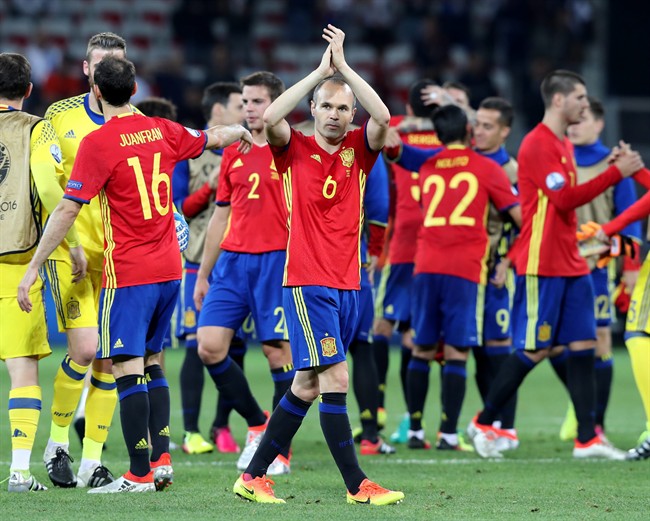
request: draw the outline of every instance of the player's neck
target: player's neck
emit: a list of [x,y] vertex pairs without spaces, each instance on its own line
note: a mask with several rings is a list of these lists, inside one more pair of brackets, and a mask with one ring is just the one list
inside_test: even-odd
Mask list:
[[547,110],[544,115],[542,123],[548,127],[559,140],[563,140],[566,134],[568,124],[564,118],[560,115],[548,110]]
[[266,136],[263,130],[252,130],[251,133],[253,139],[253,143],[258,146],[263,146],[267,145],[267,141]]
[[328,153],[331,154],[339,150],[342,142],[345,136],[345,134],[336,140],[329,140],[323,136],[319,132],[315,132],[314,136],[317,144]]
[[23,103],[24,99],[16,100],[12,100],[1,98],[0,99],[0,105],[5,105],[14,109],[18,110],[22,110]]
[[130,114],[133,112],[129,104],[124,105],[119,107],[114,107],[104,102],[103,105],[103,113],[105,121],[106,122],[113,118],[113,117],[117,117],[123,114]]

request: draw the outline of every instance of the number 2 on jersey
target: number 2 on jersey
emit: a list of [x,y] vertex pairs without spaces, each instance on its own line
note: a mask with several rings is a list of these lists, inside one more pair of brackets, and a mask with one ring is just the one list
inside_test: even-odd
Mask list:
[[447,186],[445,180],[442,176],[435,174],[428,176],[424,182],[423,191],[426,194],[431,191],[432,186],[436,187],[426,213],[424,223],[425,227],[443,226],[447,225],[447,217],[434,215],[443,197],[447,188],[454,190],[459,188],[462,183],[466,184],[467,190],[465,194],[452,211],[449,217],[448,224],[452,226],[475,226],[475,218],[464,215],[465,210],[468,208],[475,198],[478,192],[478,181],[475,175],[469,172],[459,172],[451,178]]
[[[170,179],[168,175],[160,172],[160,162],[161,152],[155,152],[153,159],[153,165],[151,185],[151,191],[156,209],[161,216],[165,215],[169,212],[170,202]],[[133,168],[140,197],[143,214],[145,220],[152,220],[152,210],[146,184],[145,179],[139,157],[135,156],[127,159],[127,164]],[[159,189],[160,183],[164,183],[165,187],[166,203],[162,205]]]

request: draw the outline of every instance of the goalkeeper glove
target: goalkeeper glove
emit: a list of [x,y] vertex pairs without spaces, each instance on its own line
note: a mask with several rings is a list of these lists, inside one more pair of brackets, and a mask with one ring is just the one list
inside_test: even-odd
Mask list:
[[187,249],[189,241],[189,227],[183,216],[180,213],[174,212],[175,229],[179,246],[181,253]]

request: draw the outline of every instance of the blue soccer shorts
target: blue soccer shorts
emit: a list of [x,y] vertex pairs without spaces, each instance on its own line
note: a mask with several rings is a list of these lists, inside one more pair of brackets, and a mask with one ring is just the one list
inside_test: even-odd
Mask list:
[[199,265],[192,263],[186,261],[183,270],[183,275],[175,317],[176,319],[175,326],[175,334],[177,338],[184,339],[190,335],[196,335],[198,323],[198,318],[199,314],[194,303],[193,296]]
[[369,342],[372,329],[374,316],[373,293],[368,274],[364,268],[361,269],[361,278],[359,296],[359,315],[357,328],[354,336],[355,340]]
[[511,319],[512,299],[514,292],[514,274],[510,271],[508,277],[507,283],[500,288],[488,283],[485,291],[485,307],[483,331],[483,339],[484,343],[488,341],[497,340],[505,340],[512,337],[512,323]]
[[513,309],[513,344],[516,349],[536,350],[579,341],[595,340],[596,336],[596,328],[594,312],[594,292],[590,275],[571,277],[545,277],[530,275],[518,276]]
[[276,251],[258,254],[251,254],[222,251],[212,274],[211,284],[198,319],[198,327],[217,326],[237,330],[243,325],[248,315],[252,315],[256,334],[260,342],[287,339],[287,331],[285,313],[283,305],[282,284],[286,255],[285,251]]
[[611,325],[612,319],[612,300],[610,294],[610,280],[608,267],[603,268],[596,268],[592,270],[591,277],[594,289],[595,305],[594,309],[597,327],[607,327]]
[[358,291],[333,289],[322,286],[283,287],[284,302],[294,366],[297,370],[332,365],[345,360],[347,351],[357,329],[359,302]]
[[170,322],[176,303],[180,286],[180,280],[112,289],[105,288],[101,291],[99,316],[100,324],[99,344],[97,358],[112,358],[118,356],[143,357],[147,354],[155,354],[162,350],[164,337],[169,329]]
[[483,319],[485,286],[456,276],[439,274],[421,273],[416,275],[413,280],[412,309],[412,327],[414,334],[413,342],[420,346],[435,346],[441,337],[446,343],[455,347],[472,347],[482,344],[482,325]]
[[411,298],[414,264],[412,263],[401,263],[399,264],[386,264],[383,269],[377,295],[375,314],[378,317],[382,317],[392,322],[409,322],[411,315]]

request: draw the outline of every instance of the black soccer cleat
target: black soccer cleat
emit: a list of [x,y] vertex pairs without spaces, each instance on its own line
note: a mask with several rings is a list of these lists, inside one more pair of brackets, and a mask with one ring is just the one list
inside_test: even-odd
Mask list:
[[64,448],[59,446],[56,449],[55,455],[45,461],[46,468],[49,477],[53,484],[53,485],[64,488],[71,488],[76,487],[77,481],[71,464],[74,460]]

